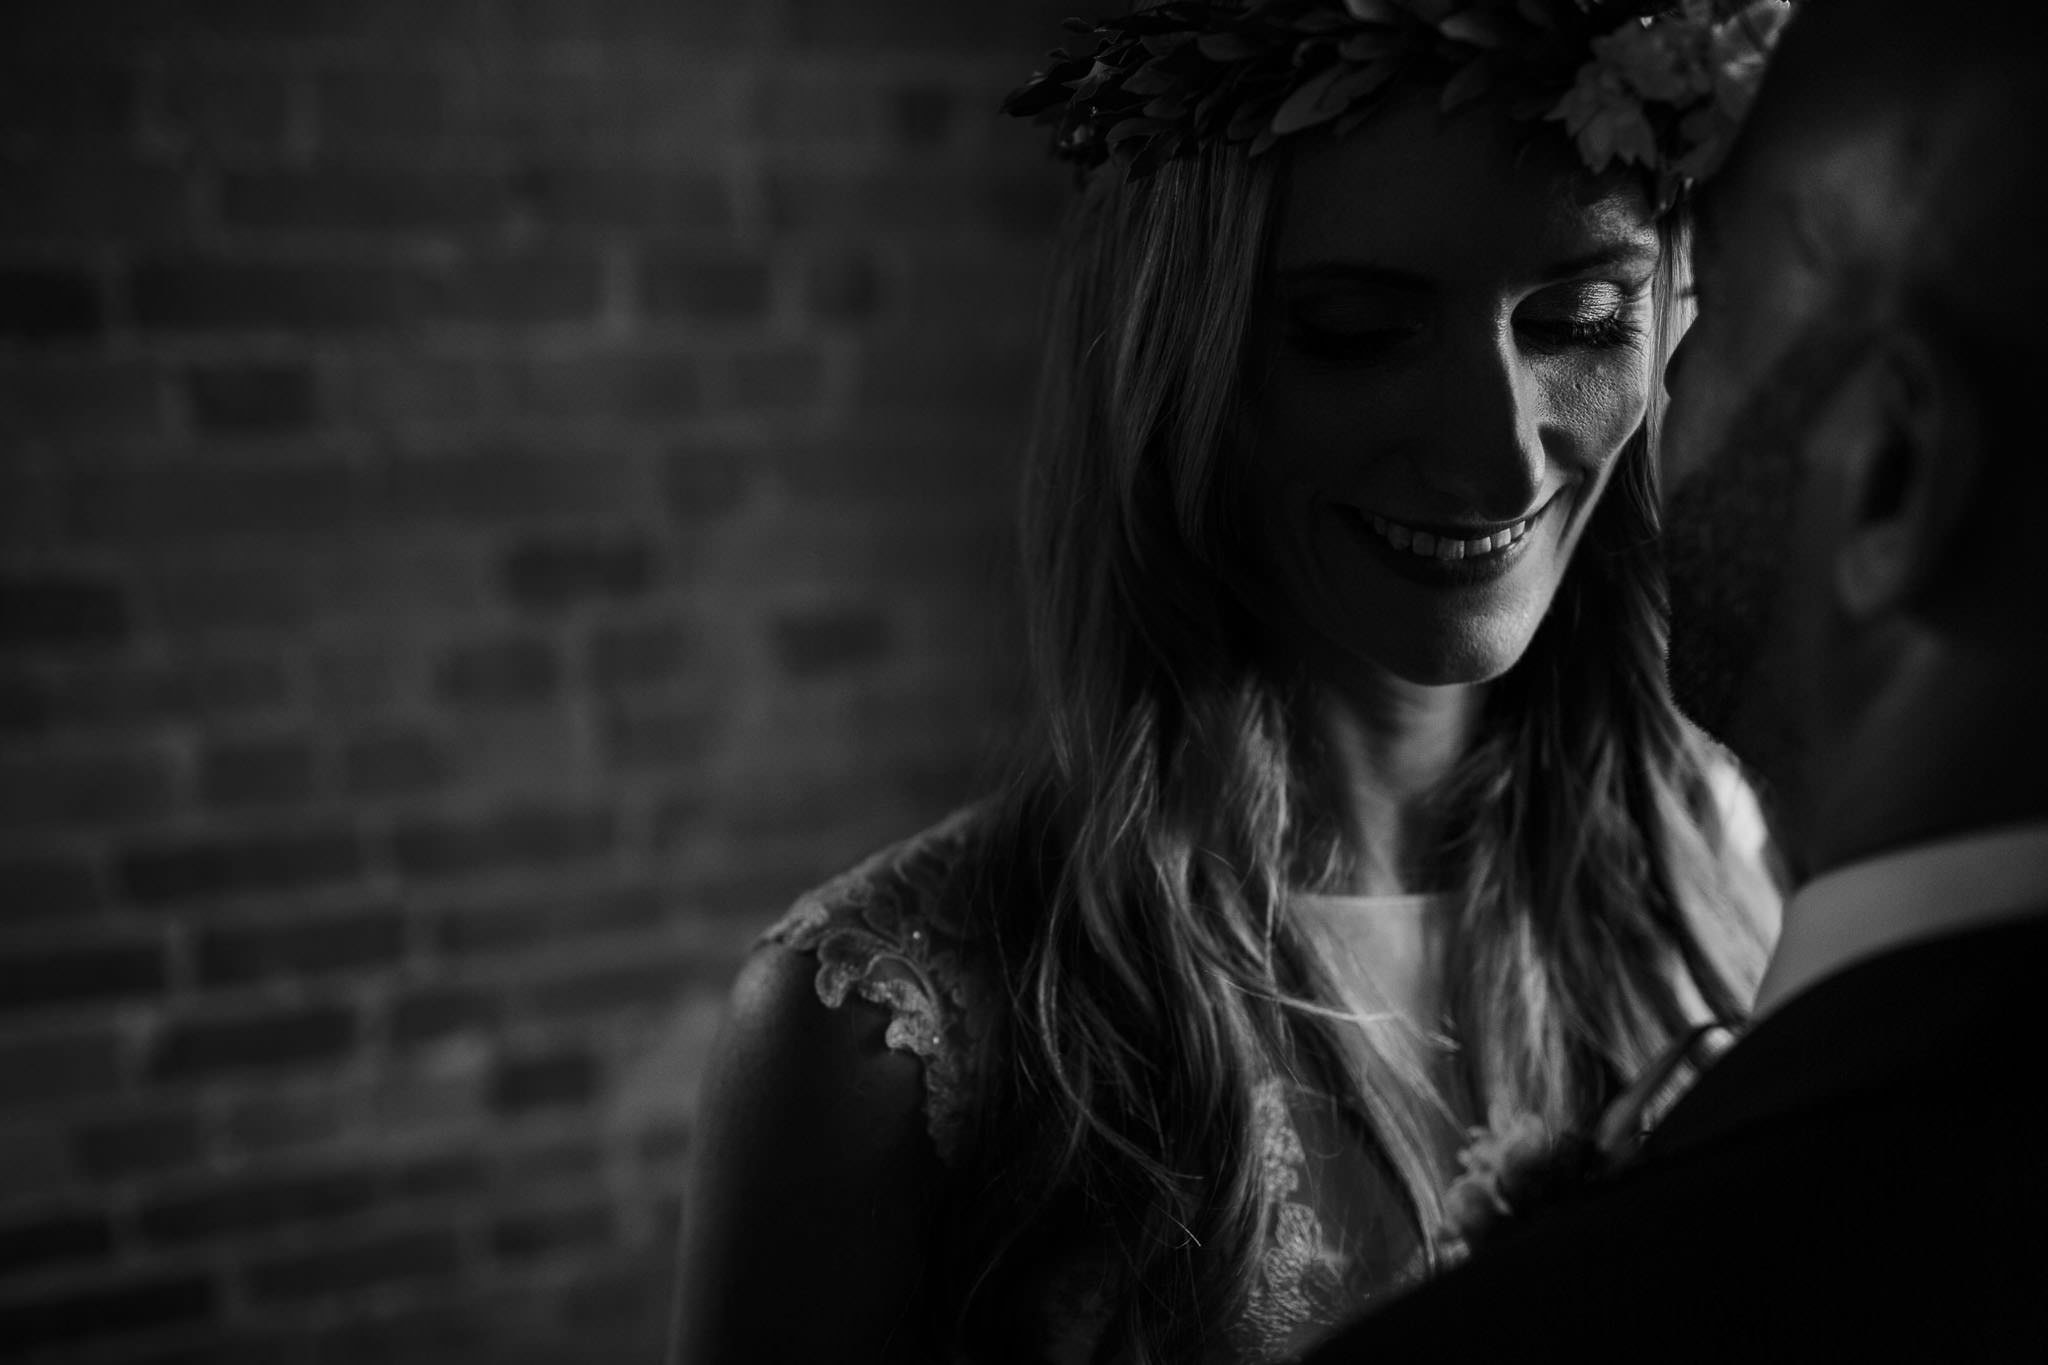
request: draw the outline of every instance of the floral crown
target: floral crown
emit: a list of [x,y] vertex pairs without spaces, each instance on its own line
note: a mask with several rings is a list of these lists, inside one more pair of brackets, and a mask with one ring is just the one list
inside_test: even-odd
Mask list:
[[1654,180],[1660,209],[1717,166],[1753,95],[1791,0],[1198,0],[1173,0],[1101,23],[1067,21],[1078,42],[1050,54],[1048,66],[1005,100],[1004,112],[1055,126],[1054,154],[1089,169],[1114,161],[1136,180],[1205,143],[1242,143],[1259,156],[1283,136],[1326,125],[1342,136],[1364,122],[1404,77],[1439,84],[1445,112],[1487,95],[1502,96],[1515,118],[1561,122],[1588,168],[1598,174],[1615,162],[1639,168]]

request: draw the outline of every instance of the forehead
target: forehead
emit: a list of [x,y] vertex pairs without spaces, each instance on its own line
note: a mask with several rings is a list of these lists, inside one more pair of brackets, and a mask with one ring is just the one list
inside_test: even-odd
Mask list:
[[1294,149],[1282,209],[1277,255],[1280,269],[1325,260],[1361,260],[1441,277],[1536,271],[1593,248],[1622,244],[1656,245],[1656,229],[1646,196],[1633,174],[1591,177],[1550,125],[1515,122],[1491,105],[1473,105],[1448,116],[1439,113],[1433,94],[1401,97],[1345,137],[1308,136]]
[[1747,330],[1784,328],[1785,322],[1837,304],[1836,283],[1855,262],[1887,259],[1911,228],[1910,196],[1904,193],[1893,130],[1873,125],[1832,126],[1822,121],[1777,119],[1747,130],[1725,170],[1703,189],[1696,207],[1695,255],[1708,289],[1703,318],[1747,324]]

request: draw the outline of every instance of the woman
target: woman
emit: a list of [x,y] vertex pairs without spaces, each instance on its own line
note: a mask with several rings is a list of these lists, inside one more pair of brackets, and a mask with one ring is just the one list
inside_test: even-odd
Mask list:
[[[747,967],[708,1086],[685,1219],[681,1341],[684,1360],[1266,1360],[1288,1355],[1443,1254],[1445,1192],[1470,1129],[1510,1123],[1577,1129],[1696,1020],[1734,1017],[1755,983],[1776,899],[1726,815],[1747,798],[1667,702],[1653,533],[1656,376],[1677,329],[1680,223],[1663,198],[1707,158],[1709,125],[1732,110],[1655,65],[1644,43],[1727,76],[1729,32],[1688,12],[1645,27],[1610,6],[1371,0],[1269,0],[1246,8],[1173,4],[1099,30],[1096,48],[1044,75],[1014,102],[1058,121],[1063,152],[1093,166],[1064,243],[1026,498],[1027,584],[1045,721],[1005,791],[803,898]],[[1516,117],[1547,81],[1550,124]]]

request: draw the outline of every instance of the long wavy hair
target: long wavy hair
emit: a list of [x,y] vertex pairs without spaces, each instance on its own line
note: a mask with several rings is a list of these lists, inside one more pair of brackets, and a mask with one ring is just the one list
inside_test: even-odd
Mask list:
[[[971,1346],[1010,1336],[1005,1291],[1078,1225],[1109,1246],[1116,1276],[1108,1357],[1145,1362],[1192,1358],[1245,1311],[1275,1208],[1260,1178],[1256,1088],[1279,1073],[1345,1100],[1401,1195],[1420,1244],[1440,1229],[1442,1172],[1428,1142],[1432,1098],[1373,1027],[1346,1012],[1317,944],[1284,912],[1290,893],[1332,885],[1345,872],[1303,683],[1270,665],[1234,580],[1244,548],[1232,509],[1253,374],[1249,339],[1268,261],[1286,161],[1220,149],[1170,165],[1142,183],[1095,175],[1071,208],[1048,302],[1048,335],[1024,498],[1025,587],[1040,718],[1002,799],[982,906],[1011,998],[991,1046],[1003,1059],[969,1154],[946,1262],[956,1335]],[[1464,1114],[1533,1114],[1559,1129],[1582,1122],[1689,1023],[1688,1007],[1735,1017],[1760,973],[1775,891],[1726,848],[1704,742],[1675,712],[1666,693],[1653,409],[1616,468],[1548,615],[1523,658],[1488,690],[1480,736],[1439,796],[1431,875],[1457,892],[1441,963]],[[1676,331],[1682,229],[1666,224],[1659,357]]]

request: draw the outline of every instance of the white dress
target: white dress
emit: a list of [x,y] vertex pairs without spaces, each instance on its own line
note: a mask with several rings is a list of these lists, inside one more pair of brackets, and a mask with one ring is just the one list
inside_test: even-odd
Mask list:
[[[856,996],[888,1011],[887,1044],[922,1059],[927,1127],[942,1162],[956,1163],[979,1092],[992,1011],[1002,1001],[959,923],[960,887],[984,831],[973,808],[894,846],[800,898],[764,941],[817,958],[816,989],[823,1003],[837,1009]],[[1332,1102],[1273,1075],[1257,1092],[1263,1179],[1278,1211],[1267,1230],[1259,1283],[1247,1314],[1210,1358],[1234,1363],[1276,1361],[1301,1352],[1373,1300],[1413,1279],[1421,1260],[1415,1233],[1383,1170]],[[1353,1008],[1392,1013],[1406,1023],[1425,1059],[1432,1047],[1435,1006],[1428,930],[1441,902],[1431,897],[1302,897],[1297,911],[1329,936],[1339,962],[1347,954],[1359,964]],[[1106,1316],[1099,1251],[1077,1244],[1037,1300],[1038,1339],[1022,1354],[1055,1365],[1088,1361]]]

